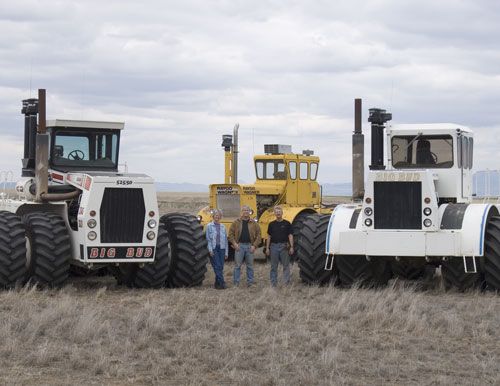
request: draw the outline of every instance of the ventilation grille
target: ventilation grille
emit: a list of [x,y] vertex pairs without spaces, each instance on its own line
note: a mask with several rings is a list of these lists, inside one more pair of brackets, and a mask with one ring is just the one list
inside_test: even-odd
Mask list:
[[103,198],[100,209],[100,217],[101,239],[101,243],[125,243],[142,242],[145,217],[145,208],[142,188],[105,188]]

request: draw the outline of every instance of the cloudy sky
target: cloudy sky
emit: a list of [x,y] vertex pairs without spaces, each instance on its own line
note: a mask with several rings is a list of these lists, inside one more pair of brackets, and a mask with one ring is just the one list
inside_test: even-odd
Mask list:
[[221,182],[223,178],[222,134],[231,133],[235,123],[240,123],[240,178],[248,182],[253,181],[252,157],[263,150],[263,143],[291,144],[294,150],[312,149],[323,159],[319,177],[322,182],[350,182],[350,136],[353,125],[353,98],[363,97],[364,129],[368,133],[367,112],[368,107],[388,108],[393,114],[394,122],[453,122],[472,127],[476,134],[476,169],[500,169],[500,22],[500,2],[493,0],[428,0],[410,1],[390,0],[308,1],[186,0],[182,1],[72,0],[4,1],[0,1],[0,169],[19,173],[21,165],[23,120],[20,111],[22,99],[36,95],[36,88],[47,88],[47,118],[57,118],[125,121],[126,129],[122,136],[121,162],[127,161],[130,171],[148,173],[158,181],[204,183]]

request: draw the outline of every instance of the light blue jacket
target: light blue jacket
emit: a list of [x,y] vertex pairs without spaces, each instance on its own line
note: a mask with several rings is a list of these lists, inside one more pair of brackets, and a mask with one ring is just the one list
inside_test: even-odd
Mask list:
[[[213,252],[216,246],[216,235],[217,233],[215,224],[212,220],[212,222],[208,223],[206,229],[206,237],[208,244],[208,248],[209,252]],[[224,225],[220,223],[220,248],[225,250],[225,254],[228,255],[228,242],[226,230]]]

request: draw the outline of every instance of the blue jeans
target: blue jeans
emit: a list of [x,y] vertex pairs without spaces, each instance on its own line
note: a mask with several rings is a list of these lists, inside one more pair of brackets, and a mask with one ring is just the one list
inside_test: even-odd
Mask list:
[[280,262],[283,266],[283,280],[286,285],[290,283],[290,257],[287,243],[271,243],[270,248],[270,255],[271,265],[270,278],[271,284],[274,288],[277,284],[278,280],[278,266]]
[[210,261],[212,265],[215,275],[215,286],[223,286],[225,285],[223,272],[224,266],[225,249],[221,249],[220,246],[216,246],[213,252],[213,256],[210,257]]
[[235,266],[233,274],[233,281],[235,285],[239,285],[240,280],[241,267],[244,261],[246,265],[247,283],[251,285],[254,283],[254,276],[253,263],[254,255],[250,252],[251,244],[249,243],[240,243],[239,246],[240,246],[238,251],[235,251]]

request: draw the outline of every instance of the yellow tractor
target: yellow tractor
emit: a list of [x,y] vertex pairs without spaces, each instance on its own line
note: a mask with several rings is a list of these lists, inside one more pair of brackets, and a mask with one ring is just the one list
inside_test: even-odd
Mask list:
[[[267,235],[268,224],[275,219],[273,212],[273,207],[280,204],[283,209],[283,217],[292,223],[294,235],[296,235],[306,217],[314,213],[330,214],[333,208],[322,205],[321,200],[321,187],[317,181],[320,158],[313,155],[313,151],[306,150],[301,154],[293,153],[290,145],[264,145],[264,154],[254,156],[256,179],[255,184],[237,184],[238,145],[238,126],[236,124],[233,135],[224,135],[222,144],[225,154],[225,180],[223,184],[210,184],[209,189],[210,197],[209,206],[199,210],[198,219],[203,226],[211,221],[211,215],[214,209],[222,210],[223,215],[222,222],[228,231],[232,222],[240,216],[240,210],[243,205],[249,206],[252,211],[252,216],[260,225],[264,246]],[[231,247],[228,255],[232,256],[233,252]]]

